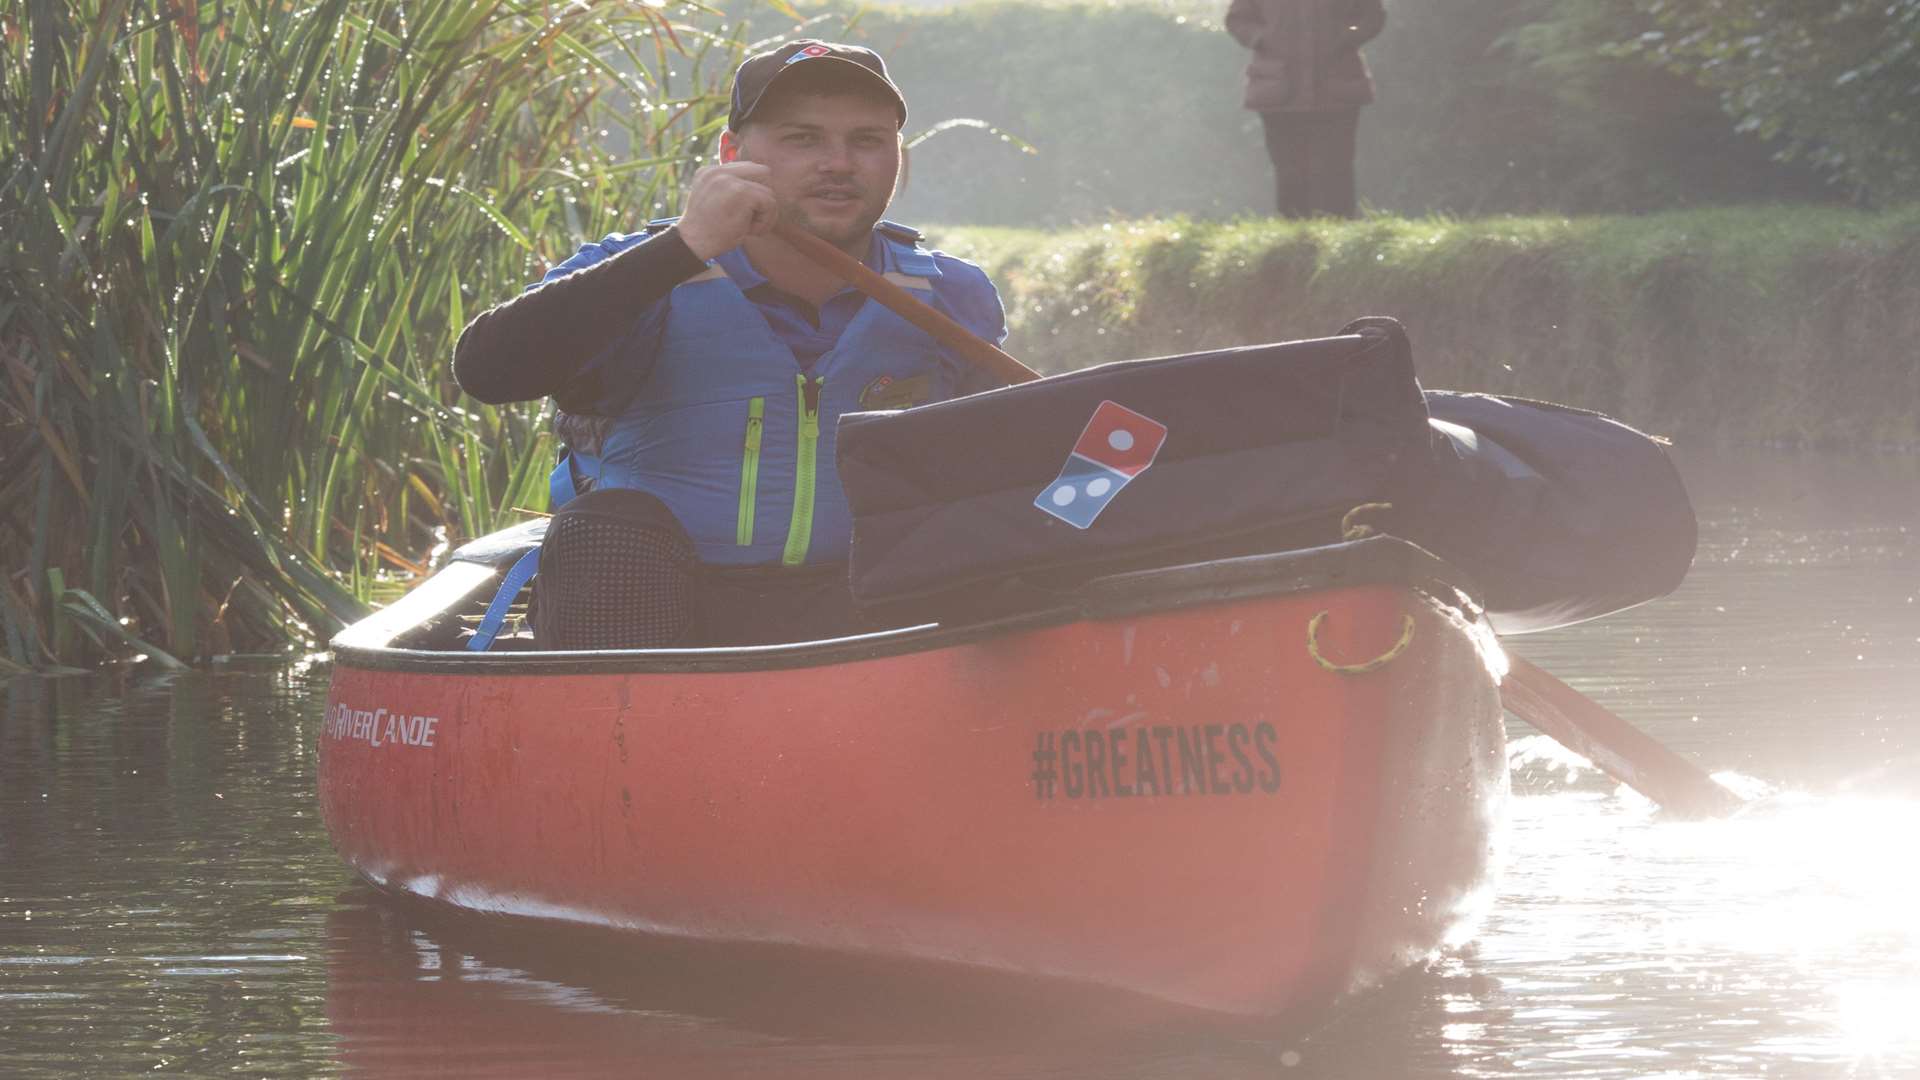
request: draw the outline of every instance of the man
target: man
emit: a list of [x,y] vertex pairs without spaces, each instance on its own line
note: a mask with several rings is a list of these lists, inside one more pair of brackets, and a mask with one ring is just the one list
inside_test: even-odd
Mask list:
[[1006,336],[999,295],[977,266],[918,246],[919,233],[881,220],[899,178],[906,104],[878,55],[859,47],[803,39],[749,58],[737,71],[718,163],[695,174],[681,218],[585,246],[526,293],[477,317],[455,350],[455,373],[464,391],[489,404],[554,396],[570,453],[555,475],[557,513],[543,545],[534,611],[538,639],[557,649],[772,642],[829,636],[856,628],[844,574],[852,519],[834,467],[835,423],[844,411],[912,406],[996,385],[918,329],[821,269],[770,232],[782,218],[826,239],[996,344]]
[[1268,152],[1276,171],[1278,212],[1285,217],[1356,216],[1354,161],[1359,108],[1374,101],[1373,82],[1359,48],[1380,33],[1386,20],[1382,0],[1231,0],[1225,26],[1238,43],[1254,52],[1246,73],[1245,107],[1261,114]]

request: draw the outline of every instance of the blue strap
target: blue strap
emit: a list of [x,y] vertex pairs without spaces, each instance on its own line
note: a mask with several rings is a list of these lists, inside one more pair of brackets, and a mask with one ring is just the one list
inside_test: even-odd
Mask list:
[[512,602],[538,569],[540,549],[536,547],[522,555],[507,572],[475,634],[465,645],[469,651],[487,651],[500,631]]
[[886,264],[882,269],[925,278],[942,277],[936,260],[931,253],[911,243],[903,242],[883,232],[881,236],[885,253],[883,257]]
[[875,222],[875,229],[887,237],[909,244],[917,244],[925,240],[925,234],[914,227],[885,219]]
[[575,498],[577,493],[572,467],[572,455],[570,451],[562,454],[557,464],[551,473],[549,483],[550,495],[549,514],[556,513]]

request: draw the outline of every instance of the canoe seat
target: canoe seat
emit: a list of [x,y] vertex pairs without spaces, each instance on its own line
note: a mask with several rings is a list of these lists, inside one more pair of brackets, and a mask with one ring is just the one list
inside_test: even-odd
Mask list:
[[450,561],[475,563],[499,570],[508,569],[527,553],[540,547],[549,525],[550,518],[541,517],[470,541],[454,550],[449,557]]

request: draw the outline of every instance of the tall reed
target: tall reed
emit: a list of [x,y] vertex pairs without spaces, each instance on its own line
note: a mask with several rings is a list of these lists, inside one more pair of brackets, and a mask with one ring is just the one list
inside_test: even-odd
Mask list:
[[317,641],[413,572],[435,546],[485,532],[543,501],[549,437],[539,405],[495,410],[459,401],[448,370],[452,343],[470,313],[509,294],[579,242],[671,208],[702,147],[725,118],[721,81],[742,53],[744,30],[707,7],[606,0],[29,0],[0,12],[0,638],[6,665],[43,668],[139,653],[164,662]]

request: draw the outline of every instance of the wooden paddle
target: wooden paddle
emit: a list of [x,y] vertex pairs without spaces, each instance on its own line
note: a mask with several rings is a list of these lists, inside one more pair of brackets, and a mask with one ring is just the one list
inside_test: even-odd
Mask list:
[[[1520,657],[1509,655],[1510,670],[1500,686],[1503,707],[1672,813],[1689,817],[1719,816],[1737,809],[1743,801],[1690,762],[1550,674]],[[776,225],[774,234],[825,269],[904,318],[956,352],[1012,384],[1036,380],[1039,374],[996,346],[974,335],[949,317],[909,294],[837,247],[785,220]]]
[[1012,385],[1040,379],[1040,374],[993,344],[983,340],[940,311],[929,306],[839,248],[783,219],[774,228],[775,235],[827,270],[902,317],[960,355]]
[[1613,778],[1629,786],[1677,816],[1700,818],[1723,816],[1739,808],[1745,802],[1691,762],[1536,665],[1509,652],[1510,670],[1501,685],[1502,705],[1523,720],[1585,758]]

